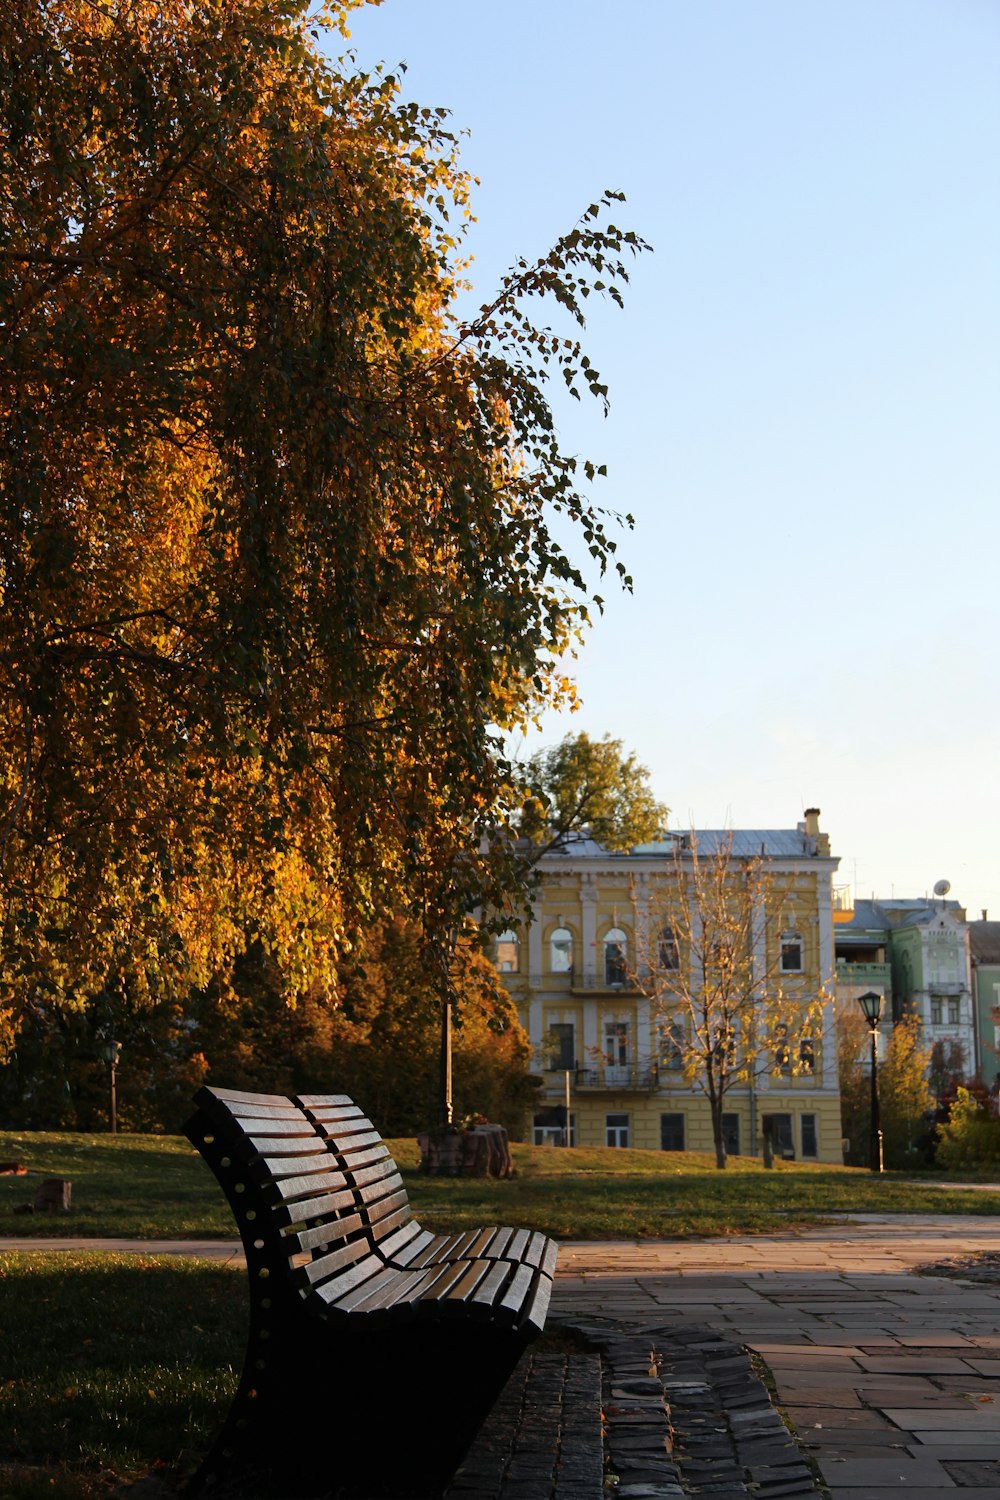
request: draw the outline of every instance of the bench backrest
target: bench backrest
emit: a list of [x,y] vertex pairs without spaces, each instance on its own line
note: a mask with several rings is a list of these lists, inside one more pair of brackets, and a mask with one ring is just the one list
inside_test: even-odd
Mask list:
[[413,1218],[403,1181],[391,1154],[359,1107],[345,1095],[304,1096],[295,1099],[205,1087],[194,1098],[199,1111],[186,1129],[190,1140],[202,1150],[220,1178],[248,1250],[287,1260],[293,1283],[305,1292],[333,1279],[338,1292],[371,1274],[370,1256],[386,1261],[422,1233]]

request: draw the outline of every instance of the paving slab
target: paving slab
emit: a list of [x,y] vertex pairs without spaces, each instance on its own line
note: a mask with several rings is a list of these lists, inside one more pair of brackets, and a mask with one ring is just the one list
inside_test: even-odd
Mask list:
[[884,1452],[873,1458],[831,1458],[824,1454],[823,1471],[829,1485],[840,1487],[858,1487],[871,1486],[896,1488],[932,1485],[943,1488],[955,1488],[954,1481],[937,1459],[926,1457],[915,1458],[903,1452],[887,1456]]
[[[695,1314],[751,1348],[768,1364],[782,1407],[833,1494],[856,1500],[877,1500],[905,1489],[913,1500],[974,1488],[976,1500],[988,1500],[990,1470],[946,1470],[944,1454],[963,1447],[962,1461],[989,1460],[1000,1447],[1000,1288],[916,1274],[917,1266],[979,1250],[1000,1251],[1000,1222],[984,1219],[873,1215],[802,1234],[718,1242],[682,1242],[629,1247],[629,1277],[623,1278],[612,1247],[564,1247],[555,1296],[584,1306],[591,1297],[618,1316],[656,1307],[687,1325]],[[690,1299],[694,1278],[712,1275],[711,1298]],[[978,1406],[969,1397],[974,1391],[993,1398]],[[676,1294],[686,1281],[688,1295],[680,1308]]]

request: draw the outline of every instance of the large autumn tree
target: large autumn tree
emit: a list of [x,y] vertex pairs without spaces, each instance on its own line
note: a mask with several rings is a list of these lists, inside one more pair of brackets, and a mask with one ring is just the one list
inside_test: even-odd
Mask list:
[[[493,300],[464,325],[454,312],[467,188],[440,112],[400,102],[394,79],[325,62],[302,0],[10,0],[0,10],[0,818],[0,1001],[11,1029],[26,995],[69,1004],[113,986],[127,1003],[206,981],[256,942],[279,964],[288,995],[333,976],[339,956],[380,913],[404,910],[438,933],[490,889],[481,836],[507,814],[501,734],[560,688],[558,653],[587,620],[587,586],[551,526],[568,516],[599,566],[623,571],[586,487],[595,467],[560,450],[544,381],[551,372],[574,393],[607,394],[571,330],[592,290],[620,299],[626,255],[641,243],[609,222],[608,194],[538,263],[518,262]],[[570,320],[570,336],[537,323],[528,308],[550,296]]]

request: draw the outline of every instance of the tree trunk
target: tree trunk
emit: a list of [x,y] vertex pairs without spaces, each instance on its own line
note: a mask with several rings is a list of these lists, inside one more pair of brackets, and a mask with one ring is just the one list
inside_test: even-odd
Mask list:
[[722,1117],[721,1100],[717,1103],[713,1100],[711,1108],[712,1123],[717,1169],[725,1169],[727,1164],[727,1156],[722,1125]]

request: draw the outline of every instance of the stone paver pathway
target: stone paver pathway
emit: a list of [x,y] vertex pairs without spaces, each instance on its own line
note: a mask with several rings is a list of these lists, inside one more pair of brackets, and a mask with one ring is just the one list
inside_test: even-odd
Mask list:
[[562,1247],[553,1311],[568,1317],[609,1317],[634,1326],[656,1324],[712,1328],[758,1352],[770,1368],[779,1402],[835,1500],[887,1500],[905,1490],[912,1500],[948,1500],[947,1490],[973,1487],[975,1500],[1000,1500],[1000,1287],[913,1273],[916,1266],[979,1250],[1000,1251],[1000,1223],[982,1219],[867,1215],[830,1227],[804,1232],[720,1240],[631,1244],[567,1244]]

